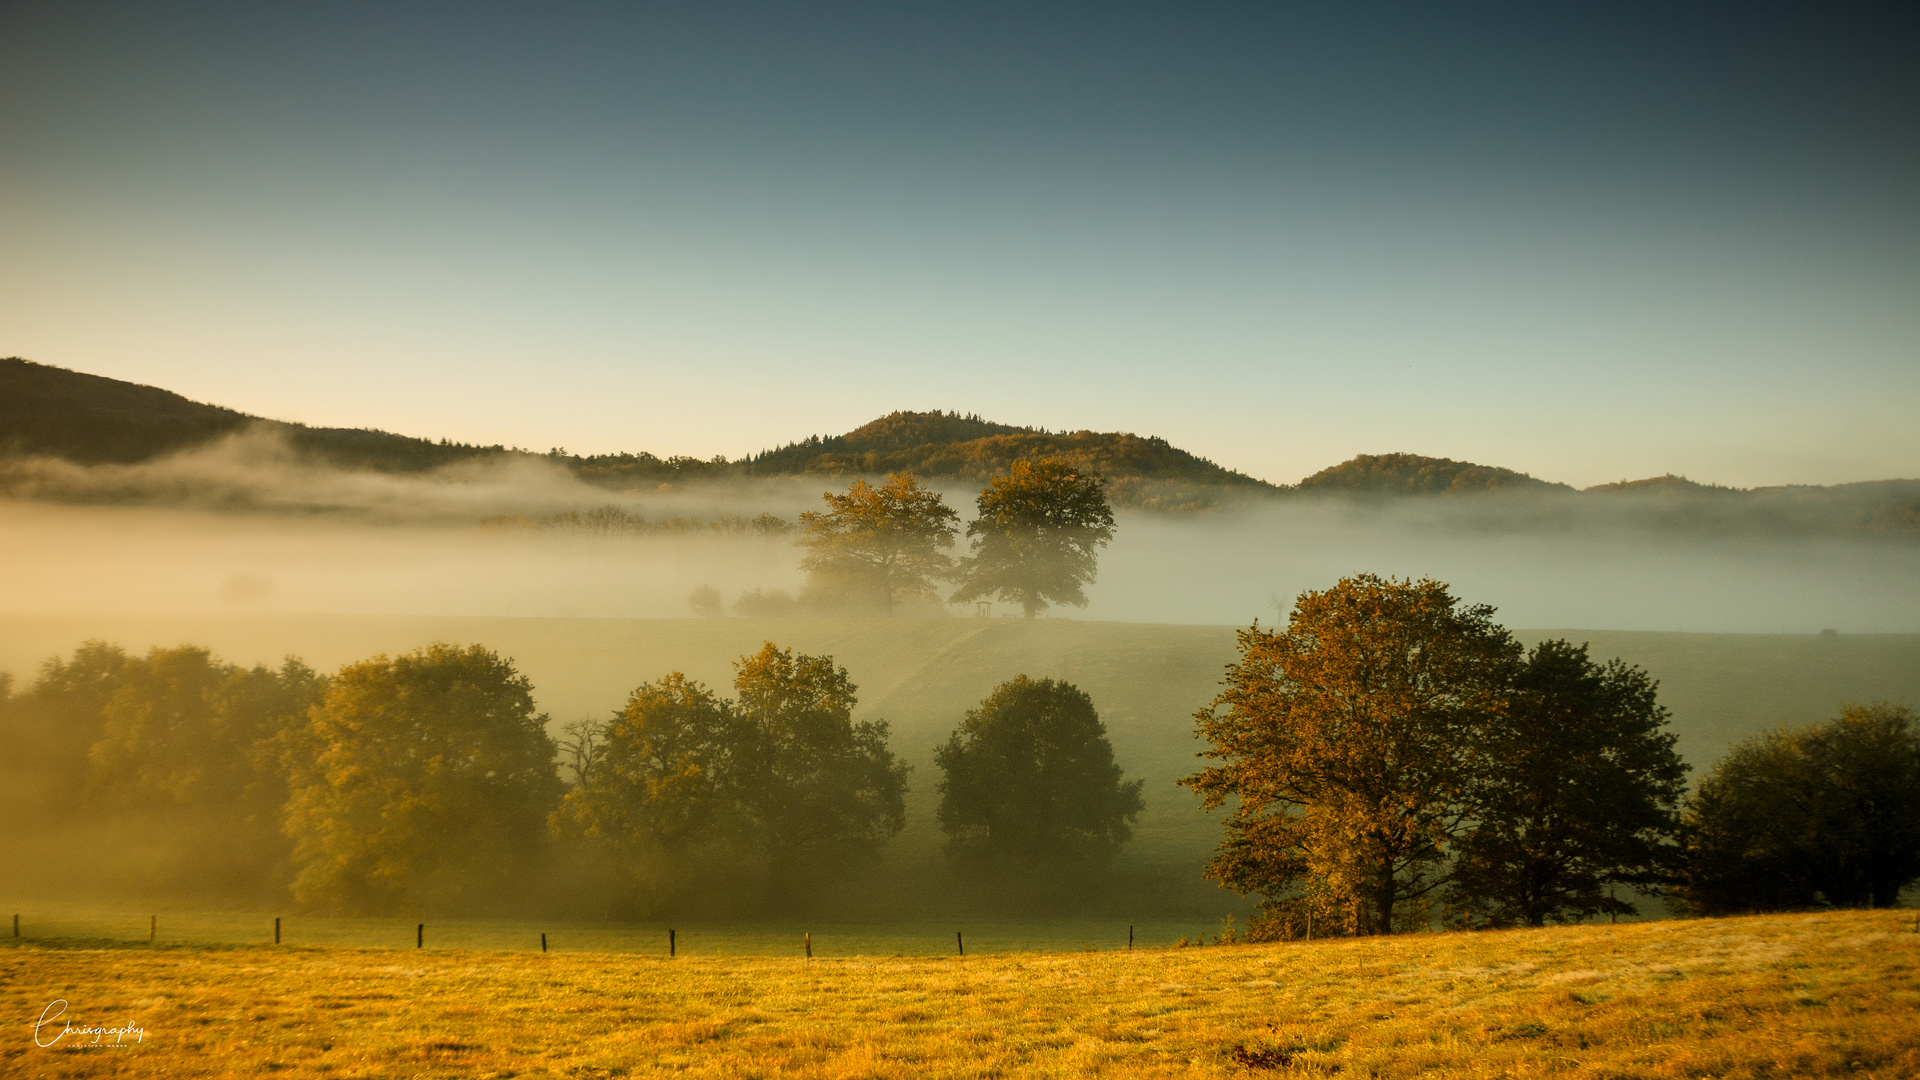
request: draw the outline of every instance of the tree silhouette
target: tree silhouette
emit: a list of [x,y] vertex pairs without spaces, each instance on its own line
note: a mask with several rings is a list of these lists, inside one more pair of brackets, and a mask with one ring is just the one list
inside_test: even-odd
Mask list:
[[1616,660],[1600,666],[1589,659],[1586,647],[1551,639],[1534,647],[1508,691],[1508,707],[1493,718],[1480,738],[1469,798],[1475,825],[1461,840],[1450,892],[1451,902],[1483,916],[1491,925],[1541,925],[1599,914],[1634,914],[1635,908],[1615,895],[1614,886],[1649,888],[1662,882],[1673,861],[1686,768],[1673,749],[1678,736],[1667,730],[1667,711],[1656,702],[1657,684],[1643,671]]

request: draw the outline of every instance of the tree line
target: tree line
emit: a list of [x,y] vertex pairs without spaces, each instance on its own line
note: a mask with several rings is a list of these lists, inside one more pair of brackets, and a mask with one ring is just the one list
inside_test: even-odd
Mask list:
[[[134,655],[92,641],[66,659],[53,658],[20,694],[0,676],[0,735],[22,751],[5,769],[16,821],[28,820],[81,870],[55,882],[294,901],[313,909],[353,913],[550,908],[635,912],[795,906],[867,868],[903,826],[909,768],[895,757],[885,720],[854,721],[857,689],[844,666],[769,644],[736,662],[732,698],[675,672],[637,687],[610,721],[571,724],[556,741],[524,675],[487,648],[438,643],[397,656],[373,656],[325,676],[290,658],[279,669],[235,667],[192,645]],[[938,753],[941,822],[960,879],[1048,885],[1104,871],[1143,807],[1139,781],[1124,780],[1091,699],[1072,685],[1022,675],[1000,686],[964,718]]]
[[[854,720],[859,690],[843,665],[770,644],[736,661],[730,697],[676,672],[639,685],[610,719],[566,725],[557,741],[526,677],[490,649],[440,643],[319,673],[291,657],[277,668],[233,666],[192,645],[133,654],[93,641],[48,662],[22,690],[0,675],[0,799],[28,841],[13,880],[213,894],[347,912],[553,908],[628,912],[792,907],[867,874],[904,824],[909,775],[883,719]],[[1698,914],[1893,903],[1920,875],[1920,726],[1902,706],[1849,706],[1831,723],[1747,739],[1690,790],[1656,683],[1644,671],[1558,639],[1523,648],[1485,606],[1462,603],[1442,583],[1357,576],[1300,596],[1285,625],[1242,630],[1219,696],[1196,716],[1209,765],[1181,781],[1228,818],[1207,876],[1262,901],[1254,939],[1554,923],[1635,914],[1647,894]],[[981,883],[1023,902],[1094,896],[1146,804],[1142,780],[1125,778],[1091,697],[1070,683],[1021,675],[994,688],[932,753],[952,883]]]
[[1398,929],[1532,925],[1635,914],[1634,894],[1666,895],[1683,911],[1710,914],[1827,905],[1889,905],[1920,875],[1920,730],[1909,710],[1893,706],[1849,707],[1829,725],[1754,738],[1740,745],[1690,793],[1654,680],[1617,660],[1596,663],[1585,647],[1554,639],[1524,650],[1483,605],[1463,604],[1440,583],[1360,575],[1300,596],[1284,626],[1243,630],[1221,694],[1196,717],[1211,765],[1182,780],[1212,809],[1229,809],[1224,840],[1205,872],[1221,884],[1263,900],[1253,939],[1392,932]]

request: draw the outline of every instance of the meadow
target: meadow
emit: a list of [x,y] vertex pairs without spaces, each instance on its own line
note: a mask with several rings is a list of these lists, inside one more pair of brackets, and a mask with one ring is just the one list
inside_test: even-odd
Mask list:
[[954,956],[666,957],[597,953],[130,944],[80,939],[20,941],[0,952],[0,992],[11,1035],[0,1051],[0,1072],[21,1077],[270,1075],[314,1078],[529,1076],[925,1077],[1058,1076],[1831,1077],[1893,1078],[1920,1075],[1920,940],[1912,910],[1879,910],[1355,939],[1276,945]]

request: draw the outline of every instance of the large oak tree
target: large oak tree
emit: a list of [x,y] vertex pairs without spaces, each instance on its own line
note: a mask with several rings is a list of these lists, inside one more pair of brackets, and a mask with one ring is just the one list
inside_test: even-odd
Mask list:
[[1264,894],[1270,918],[1317,915],[1356,932],[1390,932],[1403,901],[1422,901],[1443,883],[1451,844],[1466,823],[1475,743],[1501,705],[1520,647],[1491,618],[1492,608],[1459,603],[1438,581],[1399,581],[1362,574],[1299,597],[1284,630],[1253,628],[1239,633],[1240,660],[1228,669],[1224,691],[1197,718],[1213,765],[1183,780],[1211,809],[1234,803],[1225,841],[1208,867],[1208,875],[1237,890]]

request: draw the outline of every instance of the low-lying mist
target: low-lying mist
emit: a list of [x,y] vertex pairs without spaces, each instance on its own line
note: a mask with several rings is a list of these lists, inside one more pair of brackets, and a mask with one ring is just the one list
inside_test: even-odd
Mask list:
[[[1890,540],[1748,534],[1715,538],[1591,521],[1579,529],[1524,531],[1485,528],[1469,513],[1427,506],[1358,511],[1333,504],[1296,502],[1204,517],[1123,514],[1085,609],[1054,609],[1057,616],[1125,621],[1237,624],[1276,618],[1299,592],[1359,571],[1439,578],[1468,600],[1495,604],[1508,625],[1733,632],[1920,631],[1920,544]],[[0,501],[0,560],[8,569],[0,613],[219,612],[607,617],[690,617],[689,594],[703,584],[717,589],[732,612],[747,591],[800,589],[799,552],[788,535],[692,526],[648,532],[596,532],[585,528],[482,525],[480,518],[368,521],[342,515],[266,515],[103,505],[80,506]],[[629,496],[630,511],[660,521],[685,508]],[[976,614],[929,606],[919,614]]]
[[[0,613],[211,612],[622,617],[692,616],[689,593],[711,585],[733,613],[743,593],[799,590],[802,582],[790,527],[827,489],[844,490],[848,477],[810,476],[624,491],[589,485],[545,458],[507,455],[411,474],[339,470],[301,457],[270,431],[257,428],[164,459],[135,465],[83,466],[44,458],[1,465],[0,558],[10,570]],[[1294,495],[1181,514],[1123,511],[1085,609],[1055,609],[1054,616],[1127,621],[1233,624],[1277,617],[1298,593],[1358,571],[1439,578],[1468,600],[1495,604],[1509,626],[1787,632],[1920,631],[1920,534],[1820,528],[1793,497],[1679,500],[1658,495],[1494,494],[1371,501]],[[934,482],[964,518],[972,514],[972,486]],[[977,614],[929,604],[917,615]]]

